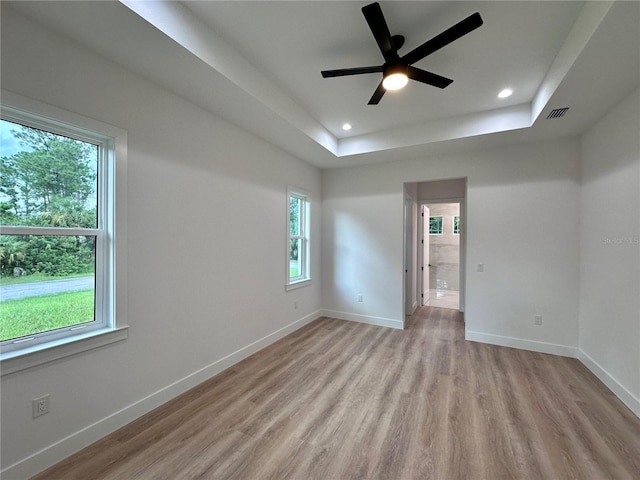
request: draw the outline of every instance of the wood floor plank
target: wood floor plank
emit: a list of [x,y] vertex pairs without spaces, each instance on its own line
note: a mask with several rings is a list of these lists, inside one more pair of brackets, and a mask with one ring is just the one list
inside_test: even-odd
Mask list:
[[390,479],[494,480],[505,479],[640,479],[640,420],[577,360],[465,341],[463,316],[454,310],[424,307],[407,319],[406,329],[402,331],[322,317],[33,478],[38,480],[255,479]]

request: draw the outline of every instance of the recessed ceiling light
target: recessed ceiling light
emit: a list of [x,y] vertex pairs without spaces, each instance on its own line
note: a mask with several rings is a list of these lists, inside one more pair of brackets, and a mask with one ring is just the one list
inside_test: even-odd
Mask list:
[[352,126],[351,124],[347,123],[346,123],[342,125],[342,129],[346,131],[351,130]]
[[506,98],[512,95],[513,91],[510,89],[506,88],[499,92],[498,97],[499,98]]

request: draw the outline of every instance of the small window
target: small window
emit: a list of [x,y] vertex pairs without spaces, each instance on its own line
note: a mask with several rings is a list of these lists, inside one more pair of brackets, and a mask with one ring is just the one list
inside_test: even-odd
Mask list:
[[288,289],[306,285],[310,280],[310,246],[309,237],[310,215],[310,201],[308,193],[302,190],[289,187],[288,192],[287,225],[288,230],[287,241],[286,284]]
[[459,235],[460,233],[460,216],[457,215],[453,217],[453,234],[455,235]]
[[[113,335],[116,329],[115,310],[115,185],[116,143],[120,148],[121,162],[125,159],[124,132],[108,126],[101,132],[86,129],[85,120],[94,126],[103,125],[60,110],[27,101],[35,110],[46,109],[46,116],[2,104],[0,135],[3,149],[0,159],[0,343],[4,374],[22,367],[5,368],[5,362],[60,344],[105,334],[112,339],[123,339],[122,334]],[[66,118],[73,118],[81,124],[67,123]],[[102,339],[94,344],[109,341]],[[43,355],[49,359],[58,357]]]
[[429,219],[429,235],[443,235],[443,216],[430,216]]

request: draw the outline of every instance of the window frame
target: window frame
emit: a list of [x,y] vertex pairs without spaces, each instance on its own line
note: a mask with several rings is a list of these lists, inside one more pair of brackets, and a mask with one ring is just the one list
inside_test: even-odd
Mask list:
[[[452,228],[452,234],[455,235],[460,235],[460,215],[453,215],[452,220],[453,223]],[[456,217],[458,220],[458,230],[456,233]]]
[[1,374],[5,375],[114,342],[126,339],[128,335],[126,320],[127,303],[126,298],[126,173],[127,135],[124,130],[30,99],[2,90],[2,103],[0,107],[0,116],[5,120],[98,145],[98,225],[94,228],[70,228],[15,226],[0,226],[0,233],[14,235],[96,236],[95,299],[95,311],[94,322],[59,329],[3,342],[0,347]]
[[[286,240],[285,269],[285,290],[289,290],[309,285],[311,282],[311,274],[310,261],[311,257],[310,238],[311,201],[309,192],[303,189],[291,186],[288,186],[286,200],[286,227],[287,231]],[[299,265],[302,271],[300,276],[291,277],[290,270],[290,254],[291,242],[294,238],[302,242],[302,247],[298,250],[299,260]],[[301,209],[299,222],[298,235],[292,235],[290,226],[291,222],[290,208],[290,204],[292,197],[300,200]]]
[[[430,225],[429,231],[429,235],[443,235],[444,231],[444,221],[443,215],[430,215],[429,218],[429,227]],[[440,218],[440,232],[438,233],[432,233],[431,230],[431,221],[432,217],[433,219]]]

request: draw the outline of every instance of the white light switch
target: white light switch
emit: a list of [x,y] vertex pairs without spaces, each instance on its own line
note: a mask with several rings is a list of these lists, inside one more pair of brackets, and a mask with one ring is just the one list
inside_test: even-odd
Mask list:
[[484,264],[482,263],[478,263],[477,266],[477,272],[484,272]]

